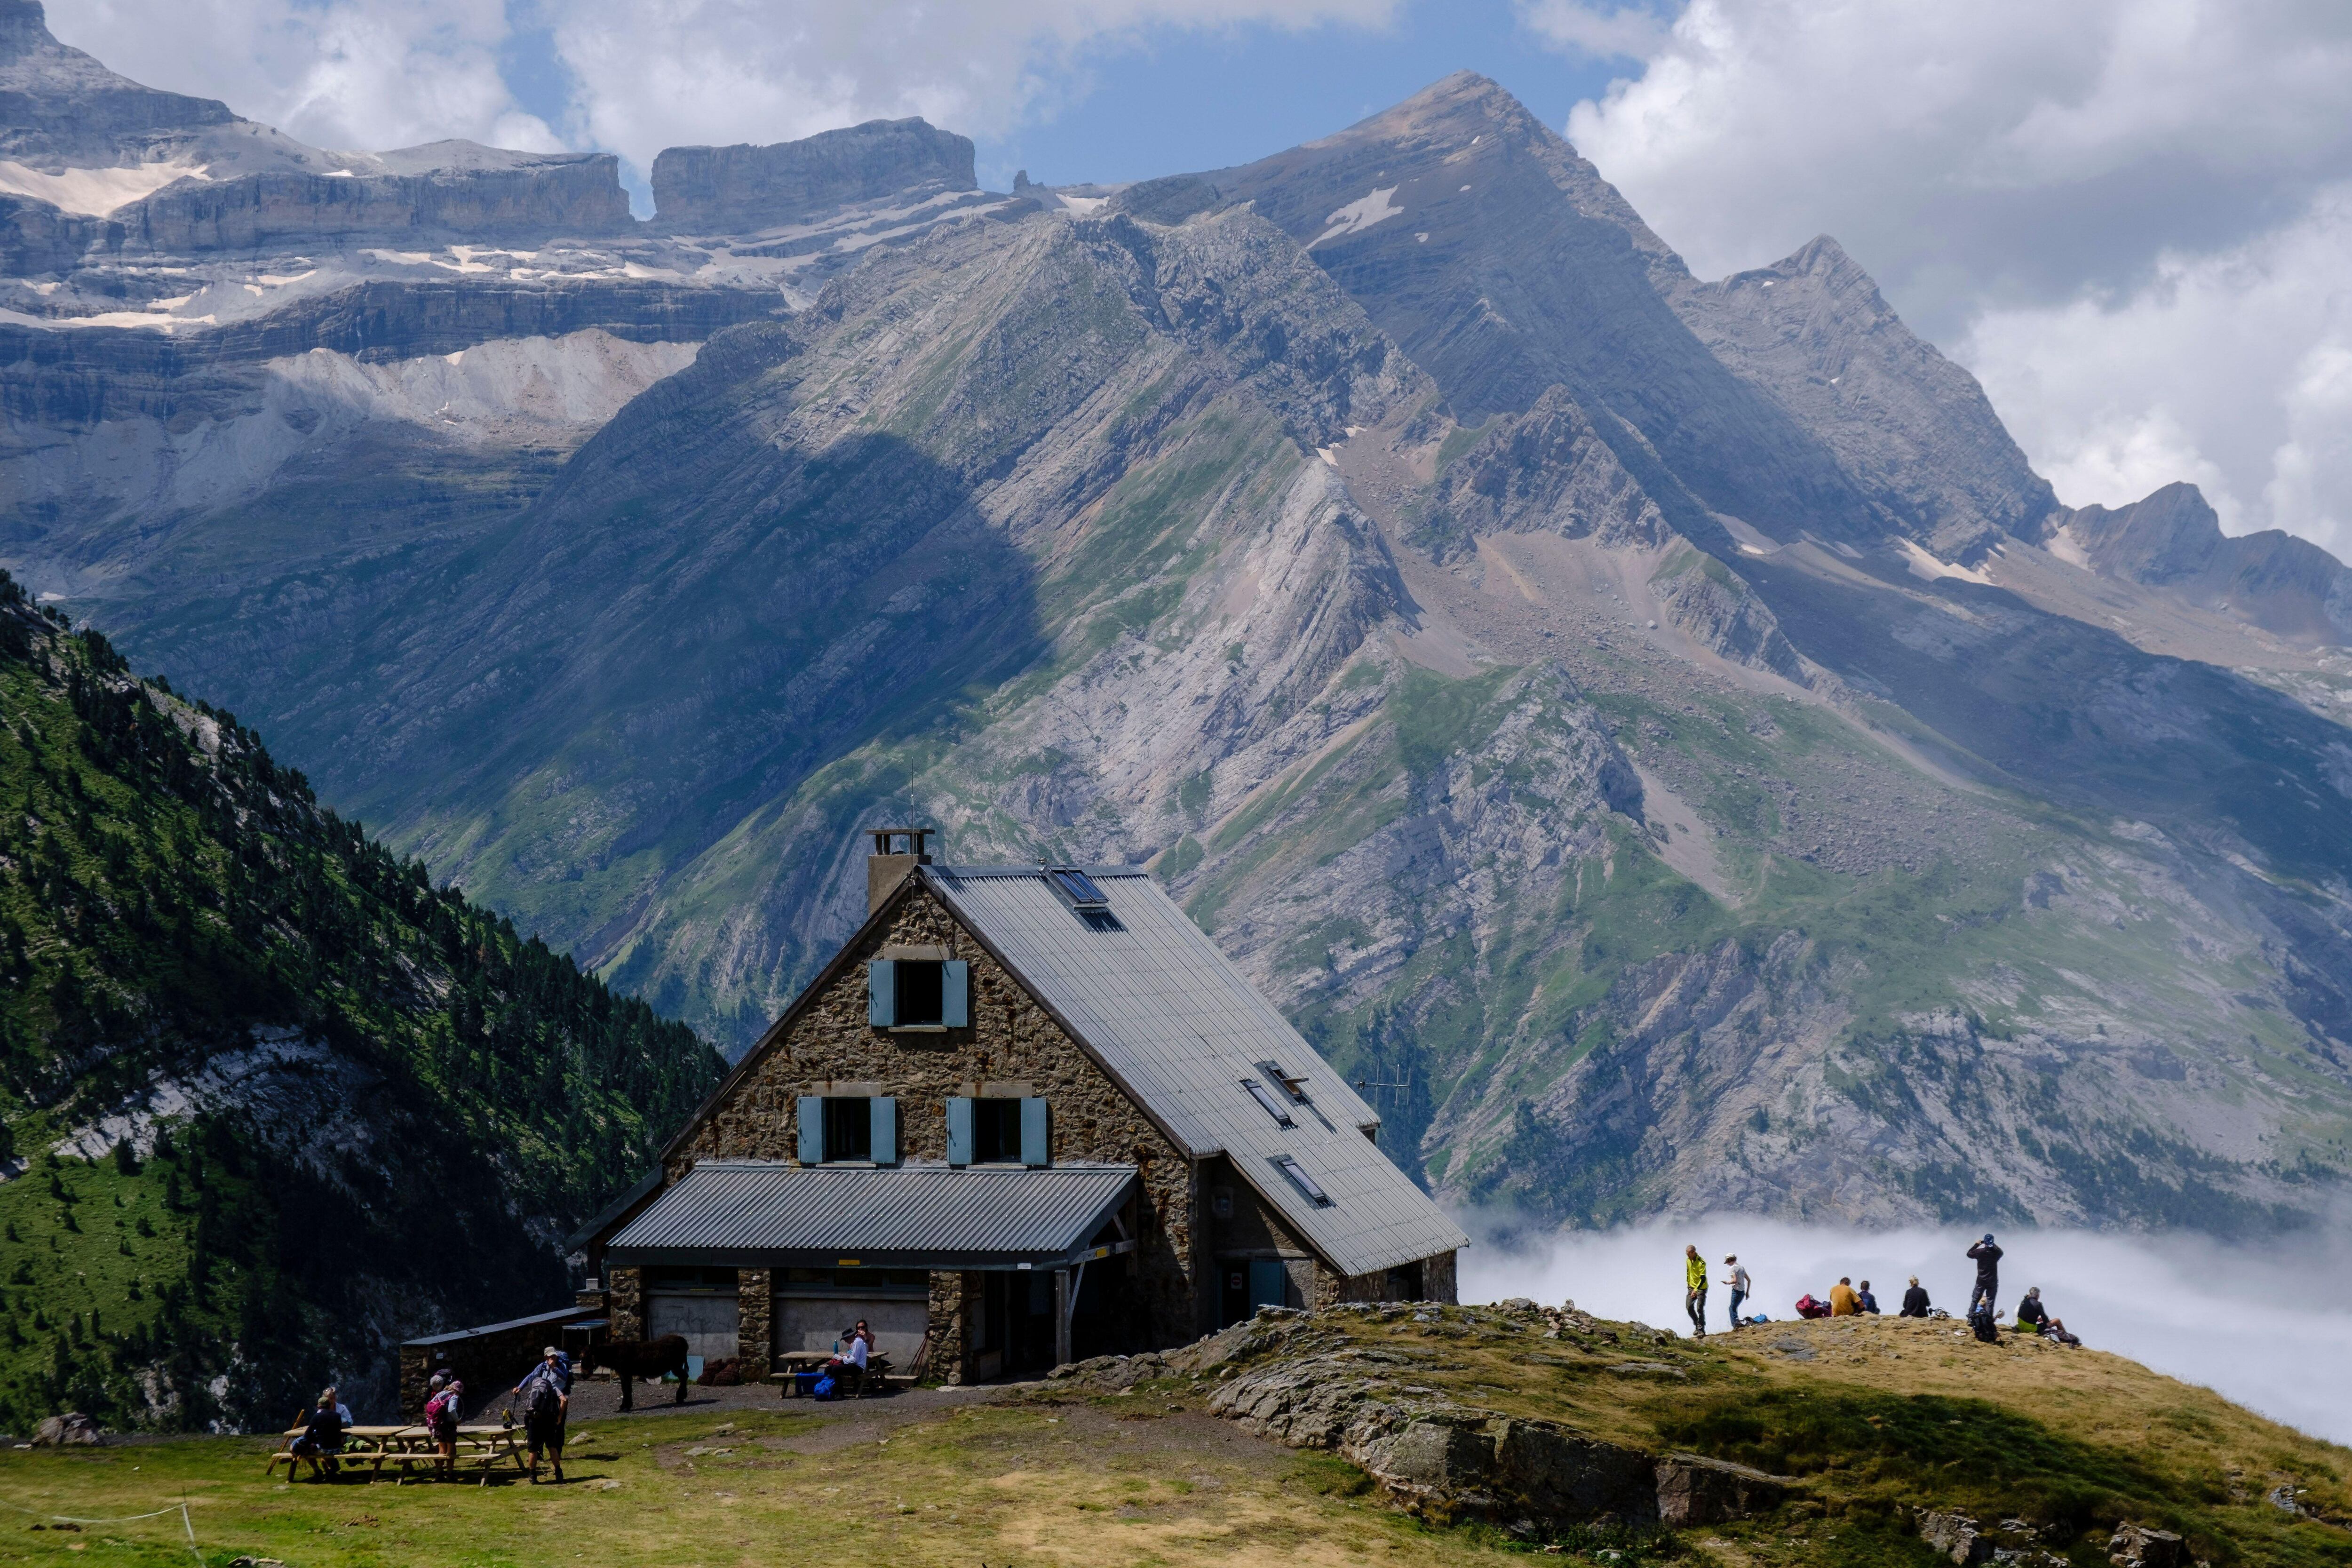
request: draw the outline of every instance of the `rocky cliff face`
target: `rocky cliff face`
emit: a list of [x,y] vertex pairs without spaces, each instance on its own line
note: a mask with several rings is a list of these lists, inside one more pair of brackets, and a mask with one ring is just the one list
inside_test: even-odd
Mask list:
[[847,205],[888,198],[914,204],[937,195],[976,191],[973,144],[968,138],[937,130],[919,119],[873,121],[781,145],[669,148],[658,154],[650,174],[658,219],[666,226],[690,233],[735,232],[803,223]]
[[882,817],[938,823],[953,858],[1144,861],[1388,1116],[1384,1142],[1446,1198],[1568,1223],[1720,1204],[1875,1220],[1991,1215],[2237,1228],[2294,1223],[2337,1202],[2352,1116],[2352,669],[2327,637],[2256,636],[2201,584],[2240,544],[2133,546],[2156,522],[2058,510],[1970,379],[1906,331],[1855,262],[1822,239],[1775,268],[1702,284],[1587,163],[1489,82],[1461,76],[1337,136],[1240,168],[1111,191],[970,191],[968,144],[914,124],[866,126],[783,149],[681,150],[653,226],[492,248],[442,236],[212,273],[199,291],[130,253],[14,288],[0,385],[13,410],[0,552],[162,668],[233,700],[341,802],[625,985],[739,1042],[772,1017],[864,907],[856,829]]

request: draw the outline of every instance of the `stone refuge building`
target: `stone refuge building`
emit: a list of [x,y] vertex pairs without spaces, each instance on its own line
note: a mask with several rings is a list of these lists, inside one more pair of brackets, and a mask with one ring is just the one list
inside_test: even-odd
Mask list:
[[897,1366],[957,1383],[1007,1375],[1080,1356],[1183,1343],[1271,1303],[1303,1307],[1349,1300],[1454,1300],[1460,1231],[1376,1146],[1380,1120],[1140,868],[952,867],[929,863],[921,829],[875,833],[867,920],[738,1065],[664,1152],[660,1166],[572,1240],[603,1284],[601,1304],[615,1338],[683,1332],[697,1355],[737,1358],[745,1377],[764,1376],[782,1351],[830,1349],[848,1323],[866,1318]]

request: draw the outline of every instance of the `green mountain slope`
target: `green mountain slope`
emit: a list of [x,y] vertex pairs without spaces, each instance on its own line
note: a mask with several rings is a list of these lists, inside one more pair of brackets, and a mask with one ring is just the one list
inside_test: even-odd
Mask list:
[[10,1163],[0,1201],[0,1424],[17,1427],[65,1404],[122,1421],[179,1427],[276,1420],[331,1379],[366,1403],[388,1399],[391,1341],[563,1290],[556,1240],[639,1169],[716,1078],[719,1058],[688,1029],[622,997],[333,815],[228,716],[134,679],[101,637],[67,632],[0,576],[0,1089]]

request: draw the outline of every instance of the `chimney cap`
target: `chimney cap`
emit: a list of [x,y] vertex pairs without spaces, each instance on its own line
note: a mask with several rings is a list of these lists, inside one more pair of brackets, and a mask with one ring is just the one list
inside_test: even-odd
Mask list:
[[876,856],[909,855],[919,863],[929,864],[927,839],[938,831],[934,828],[907,826],[869,829],[874,846],[872,853]]

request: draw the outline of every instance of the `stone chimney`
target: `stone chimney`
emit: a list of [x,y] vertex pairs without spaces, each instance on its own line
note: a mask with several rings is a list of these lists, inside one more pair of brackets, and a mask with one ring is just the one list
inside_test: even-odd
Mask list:
[[899,827],[870,830],[874,847],[868,863],[868,911],[870,916],[917,865],[930,864],[931,858],[927,849],[927,839],[935,830],[928,828]]

